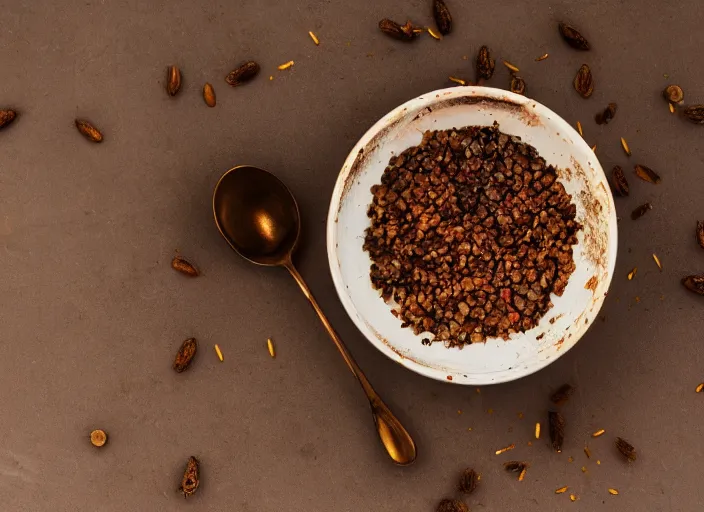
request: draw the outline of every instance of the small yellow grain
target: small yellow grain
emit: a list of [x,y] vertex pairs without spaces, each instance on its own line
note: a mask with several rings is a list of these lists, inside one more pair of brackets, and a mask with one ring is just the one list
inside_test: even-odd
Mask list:
[[275,350],[273,342],[271,338],[268,338],[267,342],[267,346],[269,353],[272,358],[274,358],[276,357]]
[[550,54],[546,53],[535,59],[536,63],[537,61],[541,61],[546,59],[550,56],[548,55]]
[[595,431],[591,436],[595,438],[598,437],[604,434],[605,432],[605,430],[603,429],[602,429]]
[[527,471],[527,467],[524,467],[520,473],[518,479],[518,481],[523,481],[526,473]]
[[503,60],[503,64],[510,70],[515,73],[516,73],[520,72],[519,68],[514,65],[511,63],[505,60]]
[[272,75],[270,75],[269,80],[272,81],[274,80],[274,76]]
[[637,272],[637,267],[634,267],[628,274],[628,279],[629,281],[633,279],[636,276]]
[[618,495],[619,493],[619,491],[617,489],[613,488],[609,488],[608,491],[611,495]]
[[621,137],[621,144],[625,152],[628,156],[631,156],[632,153],[629,147],[627,142],[626,142],[625,138]]
[[582,126],[580,121],[577,121],[576,124],[577,130],[580,136],[583,136],[583,131]]
[[695,392],[697,393],[701,393],[704,389],[704,383],[701,383],[696,387]]
[[535,426],[535,438],[538,439],[540,438],[541,426],[542,425],[538,422]]
[[591,458],[591,453],[590,449],[586,446],[584,448],[585,456],[586,454],[587,458]]
[[216,343],[214,346],[214,348],[216,353],[219,360],[222,362],[224,361],[224,358],[220,348]]
[[278,69],[281,70],[285,70],[293,66],[294,65],[294,61],[292,60],[278,66]]
[[601,465],[601,461],[599,460],[596,461],[597,465]]
[[656,264],[661,271],[662,271],[662,265],[659,259],[656,254],[652,253],[654,254],[652,256]]
[[585,473],[587,472],[587,468],[584,466],[582,466],[581,469],[582,472]]
[[574,458],[571,456],[568,457],[568,462],[571,463],[574,461]]
[[574,494],[570,494],[570,499],[573,503],[574,502],[578,500],[578,497]]
[[468,430],[469,431],[471,432],[473,430],[472,427],[469,427]]
[[462,414],[462,410],[459,410],[458,408],[457,413],[459,415],[461,415]]
[[434,32],[431,28],[427,28],[427,32],[428,32],[430,36],[437,40],[439,40],[443,38],[438,34]]
[[320,44],[320,42],[317,36],[311,31],[309,31],[309,35],[311,39],[312,39],[316,46]]
[[671,113],[675,113],[675,106],[671,103],[669,103],[669,109]]
[[638,303],[640,303],[641,300],[639,296],[636,296],[635,298],[635,302]]
[[463,86],[466,85],[466,81],[462,79],[451,76],[449,78],[450,82],[451,81],[458,84]]
[[564,493],[568,490],[568,486],[564,486],[564,487],[559,488],[555,490],[555,494],[560,494]]
[[502,454],[515,448],[515,444],[510,444],[512,445],[507,446],[496,451],[495,454],[498,455]]

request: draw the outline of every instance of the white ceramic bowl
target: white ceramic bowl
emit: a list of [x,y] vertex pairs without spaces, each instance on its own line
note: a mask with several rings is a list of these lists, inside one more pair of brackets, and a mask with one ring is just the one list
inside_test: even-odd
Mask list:
[[[327,222],[327,245],[330,269],[335,286],[346,311],[361,331],[379,350],[398,363],[422,375],[455,383],[480,385],[510,381],[532,373],[554,361],[577,343],[597,316],[612,278],[617,248],[617,228],[614,204],[609,185],[595,155],[576,131],[555,113],[531,99],[502,90],[482,87],[454,87],[425,94],[398,107],[378,121],[358,142],[345,161],[334,189]],[[548,163],[560,169],[559,178],[577,206],[577,220],[584,225],[573,252],[576,266],[562,297],[552,296],[553,306],[536,327],[525,333],[513,334],[509,340],[490,339],[485,343],[449,349],[439,342],[427,347],[421,344],[422,335],[415,335],[390,313],[391,308],[372,287],[369,275],[371,259],[362,248],[366,228],[371,224],[365,212],[373,198],[369,188],[378,183],[391,156],[420,143],[423,131],[475,125],[487,126],[498,120],[503,133],[516,135],[535,147]]]

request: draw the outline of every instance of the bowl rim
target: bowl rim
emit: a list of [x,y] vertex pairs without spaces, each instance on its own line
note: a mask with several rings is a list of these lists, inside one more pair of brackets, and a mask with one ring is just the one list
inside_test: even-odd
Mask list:
[[[446,88],[428,92],[405,102],[387,113],[369,128],[349,152],[341,168],[333,189],[326,224],[326,243],[329,268],[336,292],[346,312],[357,328],[371,344],[393,361],[418,374],[443,382],[464,385],[490,385],[513,381],[535,373],[556,361],[577,344],[588,330],[584,331],[573,343],[561,351],[553,358],[540,360],[527,368],[522,367],[487,373],[493,379],[482,382],[453,379],[440,369],[424,365],[401,355],[381,340],[365,322],[360,319],[355,306],[350,297],[344,292],[345,284],[338,264],[336,240],[335,234],[338,214],[348,178],[358,155],[374,138],[380,132],[389,126],[406,111],[417,111],[435,103],[439,98],[448,99],[467,97],[494,99],[513,103],[519,106],[525,106],[529,104],[532,110],[541,117],[549,117],[562,131],[570,134],[571,139],[590,151],[591,149],[578,132],[558,114],[536,100],[501,89],[481,86],[463,86]],[[615,205],[610,187],[606,187],[610,208],[607,249],[609,254],[609,260],[606,277],[602,281],[605,290],[609,289],[613,277],[617,255],[618,239]],[[603,306],[605,293],[598,303],[595,318]],[[609,182],[597,157],[596,164],[607,182]]]

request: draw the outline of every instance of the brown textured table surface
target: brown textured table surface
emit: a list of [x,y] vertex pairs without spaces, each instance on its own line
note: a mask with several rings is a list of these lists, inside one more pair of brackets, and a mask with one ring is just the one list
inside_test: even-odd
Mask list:
[[[704,271],[704,252],[693,240],[695,219],[704,217],[704,129],[671,115],[659,92],[671,81],[683,86],[687,101],[704,103],[702,8],[698,0],[625,2],[447,0],[455,18],[455,32],[439,43],[426,36],[408,46],[386,38],[375,28],[382,17],[431,23],[429,1],[327,2],[51,1],[0,1],[0,107],[15,107],[22,115],[0,135],[0,507],[4,511],[361,511],[431,511],[440,498],[453,494],[457,472],[470,465],[482,474],[479,490],[467,501],[473,510],[696,511],[704,502],[701,473],[704,396],[693,391],[704,376],[701,326],[704,302],[680,286],[681,275]],[[516,382],[478,390],[436,382],[413,374],[383,357],[358,333],[338,302],[327,268],[324,227],[330,193],[346,153],[369,126],[402,101],[448,84],[448,74],[472,78],[471,61],[482,43],[492,47],[498,68],[489,85],[507,87],[509,72],[498,63],[504,57],[520,67],[530,95],[572,122],[580,120],[604,167],[623,166],[631,182],[631,197],[619,199],[619,254],[614,281],[599,321],[575,348],[545,370]],[[284,271],[253,267],[237,257],[219,236],[212,222],[211,193],[220,173],[241,162],[272,169],[297,194],[305,225],[299,268],[371,380],[413,433],[420,448],[414,467],[394,468],[378,443],[364,397],[298,289]],[[568,381],[578,389],[564,410],[568,423],[564,452],[549,450],[545,435],[528,447],[536,420],[545,423],[549,392]],[[185,502],[176,489],[189,454],[202,459],[202,485],[197,496]],[[176,375],[169,365],[179,342],[192,335],[201,341],[201,353],[188,373]],[[223,82],[224,74],[245,58],[260,61],[263,71],[254,83],[233,90]],[[594,47],[588,54],[569,49],[555,30],[560,19],[580,26]],[[572,88],[572,78],[583,61],[591,65],[597,82],[593,98],[584,101]],[[168,265],[176,249],[202,267],[203,276],[193,281],[176,274]],[[105,132],[105,143],[95,146],[81,137],[72,125],[75,117],[87,117]],[[185,83],[176,99],[164,92],[165,66],[179,64]],[[639,461],[626,465],[612,447],[615,435],[623,435],[639,449]],[[636,180],[631,167],[637,161],[658,170],[664,179],[658,187]],[[531,462],[523,483],[503,471],[501,463],[514,458]],[[592,116],[612,100],[620,106],[614,122],[600,128]],[[202,103],[201,88],[207,80],[215,86],[219,104],[211,110]],[[110,444],[98,451],[87,440],[93,427],[107,430]],[[629,212],[647,199],[655,206],[647,216],[631,222]],[[277,359],[269,358],[265,338],[276,339]],[[515,451],[496,457],[495,449],[516,442]],[[629,160],[619,145],[625,136],[634,152]],[[212,348],[218,342],[226,358],[219,363]],[[278,72],[276,65],[294,59],[294,68]],[[321,38],[317,48],[307,36],[311,29]],[[634,265],[640,270],[632,282],[625,275]],[[591,431],[606,428],[605,436],[592,440]],[[652,261],[653,252],[663,261],[662,273]],[[553,494],[561,486],[570,486],[568,494]]]

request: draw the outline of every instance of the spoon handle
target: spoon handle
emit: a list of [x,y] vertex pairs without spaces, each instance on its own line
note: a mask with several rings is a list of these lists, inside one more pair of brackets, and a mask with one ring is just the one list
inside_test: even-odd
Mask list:
[[396,464],[404,466],[413,463],[416,457],[416,446],[410,435],[378,395],[332,326],[312,294],[304,280],[290,260],[284,265],[298,284],[304,294],[314,309],[325,328],[335,344],[350,370],[357,379],[365,392],[369,400],[378,434],[389,455]]

